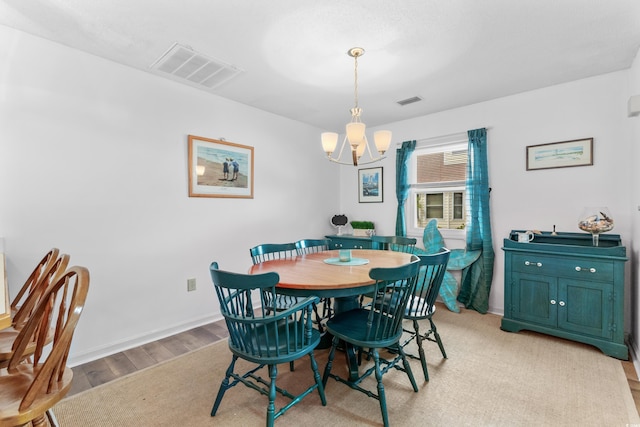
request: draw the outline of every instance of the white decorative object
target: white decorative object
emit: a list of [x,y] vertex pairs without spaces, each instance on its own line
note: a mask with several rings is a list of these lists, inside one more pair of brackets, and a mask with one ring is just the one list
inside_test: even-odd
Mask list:
[[578,224],[578,228],[581,230],[592,234],[593,240],[593,246],[599,246],[599,234],[612,230],[614,227],[614,221],[607,207],[586,207],[582,212]]

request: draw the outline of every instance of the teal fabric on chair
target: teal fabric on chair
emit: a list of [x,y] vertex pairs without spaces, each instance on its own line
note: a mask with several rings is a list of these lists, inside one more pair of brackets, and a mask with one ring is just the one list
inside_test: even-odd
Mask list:
[[[449,271],[462,271],[462,283],[468,272],[468,267],[472,265],[480,256],[482,251],[478,250],[468,251],[464,249],[452,249],[447,266],[447,271],[444,276],[443,282],[439,293],[443,301],[449,310],[456,312],[460,312],[457,301],[459,286],[456,280]],[[424,254],[432,254],[440,252],[444,248],[446,248],[444,240],[438,228],[436,219],[431,219],[425,228],[423,236]],[[416,249],[416,254],[422,254],[421,250]]]
[[[312,328],[312,304],[318,301],[318,297],[307,297],[285,311],[265,310],[265,305],[270,300],[264,296],[271,293],[271,300],[275,295],[275,288],[279,280],[278,274],[273,272],[264,274],[248,275],[219,270],[217,262],[213,262],[210,267],[211,276],[220,305],[229,333],[228,344],[232,355],[232,359],[221,384],[210,415],[215,416],[226,391],[240,383],[268,397],[267,416],[266,427],[273,426],[275,420],[313,391],[317,389],[322,405],[326,405],[325,393],[313,351],[321,339],[319,332]],[[276,386],[276,380],[278,372],[277,364],[291,362],[306,355],[309,355],[314,382],[300,394],[294,395]],[[236,363],[239,358],[258,365],[243,373],[236,372]],[[277,411],[275,406],[277,392],[291,401]],[[266,366],[269,378],[263,379],[257,372]],[[234,407],[230,411],[236,411],[240,408]]]
[[[409,362],[399,342],[403,334],[402,325],[403,315],[408,299],[414,292],[419,270],[419,258],[414,256],[412,263],[393,268],[374,268],[370,270],[369,276],[376,281],[376,290],[372,294],[373,302],[366,308],[358,308],[337,314],[327,322],[327,328],[334,338],[323,376],[324,386],[330,377],[337,381],[378,400],[385,427],[389,424],[384,385],[382,381],[383,375],[395,368],[405,372],[415,393],[418,389]],[[358,374],[358,378],[347,379],[331,373],[335,352],[341,340],[361,349],[369,349],[367,354],[373,357],[373,366]],[[374,373],[377,381],[377,393],[361,386],[363,380]],[[377,349],[381,348],[389,348],[394,352],[389,360],[381,357]]]

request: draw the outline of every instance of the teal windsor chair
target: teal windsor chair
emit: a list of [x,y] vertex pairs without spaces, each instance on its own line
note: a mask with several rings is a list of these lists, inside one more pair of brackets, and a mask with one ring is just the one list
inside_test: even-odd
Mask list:
[[[280,243],[276,244],[262,244],[251,248],[250,251],[251,258],[254,265],[260,263],[271,260],[278,259],[295,258],[297,254],[295,243]],[[296,304],[300,299],[296,297],[276,293],[272,300],[268,301],[264,308],[268,310],[272,309],[278,311],[287,309]],[[266,294],[265,297],[271,297],[271,294]]]
[[372,245],[372,249],[381,250],[389,250],[408,253],[413,253],[417,240],[418,239],[401,236],[379,236],[375,235],[371,237]]
[[[276,419],[314,390],[318,390],[322,405],[327,406],[324,390],[313,351],[320,340],[320,333],[312,327],[312,304],[318,301],[318,297],[307,297],[285,311],[264,310],[269,300],[265,295],[275,297],[275,287],[279,280],[278,274],[273,272],[253,275],[240,274],[219,270],[217,262],[213,262],[210,267],[211,275],[229,333],[228,344],[233,357],[221,384],[210,415],[215,416],[224,395],[228,389],[240,383],[268,397],[269,401],[267,409],[267,427],[272,427]],[[296,396],[276,386],[277,364],[291,362],[306,355],[309,356],[315,382],[303,392]],[[239,358],[258,365],[245,373],[235,373],[235,364]],[[291,400],[288,404],[277,410],[275,406],[276,392]],[[256,373],[267,365],[269,378],[265,380]]]
[[[250,254],[254,265],[260,263],[271,260],[280,259],[295,258],[297,254],[295,243],[277,243],[275,244],[270,243],[263,244],[250,248]],[[281,311],[286,310],[298,303],[300,299],[294,296],[284,295],[279,293],[273,294],[265,292],[263,296],[265,299],[265,304],[264,309],[268,311],[270,310]],[[290,370],[294,371],[294,362],[290,361]]]
[[[444,249],[441,253],[429,255],[419,255],[420,261],[420,271],[414,294],[409,299],[404,312],[404,319],[412,321],[413,331],[405,328],[404,331],[410,335],[400,344],[403,348],[415,339],[418,349],[418,357],[406,351],[407,356],[421,361],[425,381],[429,381],[425,352],[422,345],[424,340],[432,341],[437,343],[444,359],[447,357],[442,341],[432,318],[435,311],[435,302],[442,284],[450,254],[450,250]],[[419,321],[427,319],[430,323],[430,328],[424,334],[419,331]]]
[[[327,323],[327,329],[333,336],[332,345],[323,376],[325,386],[329,377],[369,396],[379,400],[384,426],[389,425],[385,393],[382,378],[392,367],[404,371],[410,380],[414,393],[418,390],[409,362],[399,342],[403,333],[402,325],[403,315],[408,300],[414,291],[419,272],[419,257],[413,257],[411,264],[390,268],[374,268],[370,270],[369,276],[376,281],[376,291],[371,294],[373,301],[369,306],[335,314]],[[346,379],[331,373],[335,351],[341,340],[362,349],[369,349],[367,353],[372,356],[374,364],[356,378]],[[374,372],[377,383],[377,393],[361,387],[360,383]],[[381,347],[393,349],[393,359],[388,360],[381,357],[378,351]]]
[[[296,251],[298,255],[321,252],[330,250],[331,242],[329,239],[303,239],[295,242]],[[317,306],[314,306],[314,310],[316,315],[316,322],[321,333],[324,332],[323,322],[329,319],[333,314],[333,310],[331,298],[321,298],[322,308],[322,313],[318,311]]]

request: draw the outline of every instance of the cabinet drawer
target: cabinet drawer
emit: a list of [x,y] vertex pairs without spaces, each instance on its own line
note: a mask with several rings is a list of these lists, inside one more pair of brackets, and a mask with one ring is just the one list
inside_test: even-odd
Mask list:
[[614,276],[614,267],[613,262],[594,260],[588,258],[558,257],[542,256],[535,254],[514,254],[512,261],[512,270],[518,272],[566,277],[574,279],[583,280],[612,281]]

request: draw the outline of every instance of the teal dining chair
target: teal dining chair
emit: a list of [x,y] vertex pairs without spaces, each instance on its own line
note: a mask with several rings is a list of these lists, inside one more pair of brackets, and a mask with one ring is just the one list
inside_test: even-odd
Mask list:
[[372,249],[381,250],[390,250],[399,252],[412,253],[414,252],[414,249],[418,239],[401,236],[381,236],[375,235],[371,237],[372,245]]
[[[294,258],[297,256],[297,252],[295,243],[266,243],[250,248],[250,254],[254,265],[260,263],[272,260]],[[297,297],[278,293],[272,294],[265,292],[263,296],[265,299],[265,310],[270,310],[281,311],[286,310],[295,305],[301,300]],[[290,361],[290,370],[294,371],[294,362]]]
[[[414,294],[409,299],[404,312],[404,319],[411,321],[413,326],[413,330],[404,328],[404,332],[409,335],[400,345],[404,348],[415,339],[418,350],[418,356],[406,351],[407,356],[421,361],[425,381],[429,381],[425,352],[423,346],[424,341],[436,342],[442,354],[443,358],[447,358],[443,343],[433,320],[433,315],[436,309],[435,304],[446,270],[450,254],[450,250],[444,249],[441,253],[429,255],[419,255],[420,261],[420,271]],[[425,332],[420,332],[419,321],[428,320],[430,325],[429,329]]]
[[[474,263],[480,256],[482,252],[481,250],[468,251],[464,249],[451,249],[449,261],[440,290],[440,297],[449,310],[456,312],[460,311],[457,302],[457,298],[460,286],[450,271],[462,271],[463,277],[466,269]],[[420,254],[431,254],[440,252],[446,246],[443,238],[438,228],[436,219],[431,219],[424,230],[423,239],[424,251],[416,249],[415,253]]]
[[[414,392],[418,390],[409,362],[399,342],[403,334],[402,323],[404,311],[408,300],[414,291],[419,272],[419,257],[413,257],[412,263],[392,268],[372,268],[369,273],[370,278],[375,280],[375,287],[372,293],[372,304],[337,314],[327,322],[327,329],[333,336],[332,345],[323,375],[323,385],[331,377],[337,381],[378,400],[385,426],[389,425],[387,406],[383,381],[383,375],[393,368],[406,372]],[[363,372],[358,372],[357,378],[343,378],[331,372],[336,349],[341,341],[362,349],[373,359],[373,365]],[[377,381],[377,393],[361,386],[362,381],[374,373]],[[394,351],[388,359],[381,357],[378,349],[390,348]]]
[[[295,258],[297,254],[295,243],[269,243],[267,244],[263,244],[250,248],[250,254],[254,265],[260,263],[277,259]],[[266,310],[273,309],[277,311],[281,310],[285,310],[296,304],[300,300],[296,297],[280,294],[276,294],[272,301],[267,301]],[[266,297],[270,296],[268,293]]]
[[[273,272],[251,275],[236,273],[220,270],[217,262],[213,262],[210,266],[212,280],[229,333],[228,345],[232,355],[232,359],[221,384],[210,415],[215,416],[226,391],[240,383],[268,397],[266,426],[272,427],[275,420],[313,391],[317,390],[323,406],[327,406],[324,389],[313,351],[321,339],[319,332],[312,328],[312,304],[318,301],[318,297],[307,297],[288,309],[279,311],[265,309],[270,300],[264,296],[269,293],[271,298],[275,297],[279,275]],[[310,359],[311,368],[313,375],[313,383],[296,396],[276,386],[278,364],[291,362],[307,355]],[[239,358],[254,364],[247,372],[236,372],[236,363]],[[290,400],[286,405],[277,410],[275,405],[277,393]],[[268,378],[264,379],[257,372],[266,366]]]
[[[295,242],[296,250],[298,255],[302,255],[312,253],[316,253],[330,250],[331,242],[329,239],[302,239]],[[321,334],[324,330],[322,323],[329,319],[333,314],[333,310],[331,298],[321,298],[322,311],[320,312],[316,306],[314,306],[316,317],[316,321]]]

